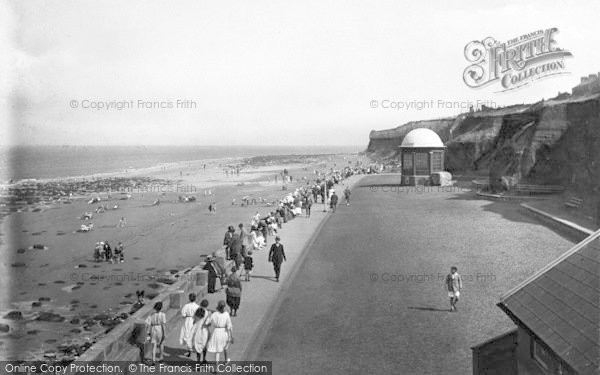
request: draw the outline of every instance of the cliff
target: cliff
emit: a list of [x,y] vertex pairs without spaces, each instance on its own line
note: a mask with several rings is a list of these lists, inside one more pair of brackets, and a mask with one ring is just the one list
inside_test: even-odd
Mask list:
[[438,134],[447,147],[446,158],[446,169],[454,173],[472,172],[489,173],[490,181],[495,189],[501,189],[501,177],[508,176],[519,182],[542,184],[558,184],[567,186],[585,195],[591,194],[594,189],[600,190],[600,94],[571,96],[567,94],[562,94],[553,99],[536,103],[470,112],[451,118],[410,122],[394,129],[370,132],[367,154],[373,158],[381,160],[397,160],[401,142],[405,135],[414,128],[429,128]]

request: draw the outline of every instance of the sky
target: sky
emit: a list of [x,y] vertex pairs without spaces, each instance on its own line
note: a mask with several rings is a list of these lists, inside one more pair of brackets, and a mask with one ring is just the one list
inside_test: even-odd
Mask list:
[[[393,128],[410,121],[451,116],[466,111],[466,103],[478,101],[493,106],[535,102],[569,90],[579,82],[580,76],[600,72],[599,0],[560,1],[550,0],[518,1],[372,1],[332,0],[224,1],[186,0],[176,1],[0,0],[0,49],[9,53],[0,54],[0,145],[367,145],[369,131]],[[491,37],[503,42],[527,33],[557,27],[556,44],[574,55],[564,60],[568,74],[550,77],[509,92],[501,92],[498,83],[475,89],[464,84],[463,71],[470,65],[463,53],[468,42]],[[408,103],[398,110],[390,103]]]

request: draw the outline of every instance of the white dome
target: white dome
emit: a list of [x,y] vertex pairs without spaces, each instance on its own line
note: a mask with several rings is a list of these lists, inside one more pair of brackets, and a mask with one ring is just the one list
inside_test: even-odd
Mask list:
[[418,128],[409,132],[404,138],[400,147],[422,147],[426,148],[431,147],[445,147],[439,136],[433,131],[429,129],[425,128]]

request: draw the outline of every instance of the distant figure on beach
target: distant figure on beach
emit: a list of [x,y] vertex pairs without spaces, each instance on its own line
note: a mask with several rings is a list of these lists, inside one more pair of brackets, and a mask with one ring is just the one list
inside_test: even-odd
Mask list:
[[457,267],[453,266],[451,268],[450,274],[447,275],[446,280],[446,285],[448,292],[448,296],[450,300],[450,311],[456,311],[456,304],[458,301],[460,296],[460,292],[462,288],[462,280],[460,274],[457,273]]
[[180,337],[179,339],[180,345],[185,345],[187,351],[186,356],[190,357],[193,349],[192,344],[192,331],[194,323],[194,317],[195,313],[199,306],[195,301],[197,296],[193,293],[190,293],[188,297],[189,302],[182,307],[181,313],[184,320],[180,333]]
[[160,204],[160,200],[158,199],[157,199],[153,202],[152,206],[158,206]]
[[231,269],[231,273],[227,279],[226,300],[228,305],[231,311],[231,316],[233,317],[237,316],[237,311],[239,308],[241,301],[242,287],[241,282],[237,274],[238,270],[235,266]]
[[112,258],[112,250],[110,245],[108,241],[105,241],[104,244],[103,248],[104,250],[105,259],[107,262],[111,262]]
[[120,241],[115,249],[114,260],[115,258],[115,263],[124,262],[124,246],[122,242],[121,243]]
[[163,306],[161,301],[154,304],[154,310],[147,318],[145,323],[148,328],[148,336],[152,346],[152,364],[154,364],[156,360],[156,355],[157,347],[159,350],[159,360],[163,360],[164,344],[166,336],[166,315],[161,311]]
[[102,260],[104,254],[103,243],[97,242],[95,247],[94,250],[94,261],[99,262]]
[[229,313],[225,311],[226,303],[223,301],[219,301],[217,307],[217,311],[211,314],[211,322],[214,329],[209,339],[207,347],[207,351],[215,354],[215,360],[218,365],[220,353],[224,352],[225,361],[229,360],[227,353],[228,346],[234,343],[234,340],[232,332],[232,325]]
[[283,245],[280,242],[280,237],[276,235],[275,242],[271,247],[268,258],[268,261],[273,263],[274,270],[277,283],[279,281],[280,273],[282,261],[286,261],[286,258]]
[[126,225],[126,221],[125,217],[121,217],[121,218],[118,225],[116,226],[120,228],[122,227],[125,227]]

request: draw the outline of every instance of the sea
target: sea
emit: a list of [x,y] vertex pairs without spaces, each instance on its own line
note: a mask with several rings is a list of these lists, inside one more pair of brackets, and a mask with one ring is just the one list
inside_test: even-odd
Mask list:
[[64,146],[0,146],[0,181],[31,179],[53,179],[84,176],[153,167],[159,165],[179,162],[218,159],[232,159],[259,156],[282,155],[302,155],[323,154],[356,153],[364,150],[366,146],[82,146],[66,145]]

